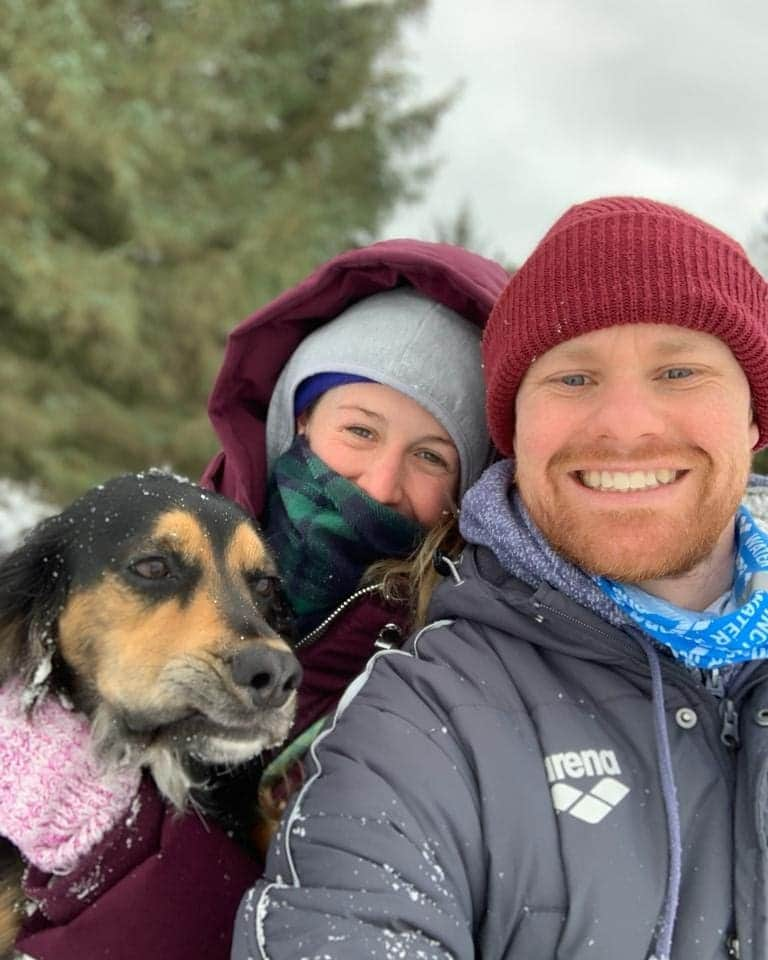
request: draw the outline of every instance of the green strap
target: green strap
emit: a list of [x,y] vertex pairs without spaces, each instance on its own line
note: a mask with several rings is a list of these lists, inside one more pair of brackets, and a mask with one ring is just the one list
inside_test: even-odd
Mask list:
[[325,715],[310,726],[301,734],[289,743],[273,761],[267,767],[262,774],[261,783],[267,784],[282,777],[292,763],[301,759],[307,752],[316,738],[322,731],[330,715]]

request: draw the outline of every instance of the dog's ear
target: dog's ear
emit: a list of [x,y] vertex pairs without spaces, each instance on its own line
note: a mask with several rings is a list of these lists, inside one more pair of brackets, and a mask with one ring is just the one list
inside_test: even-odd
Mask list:
[[55,642],[56,621],[65,601],[68,588],[68,578],[66,572],[66,526],[59,515],[43,521],[32,530],[20,546],[0,560],[0,682],[13,674],[22,672],[29,676],[34,674],[39,664],[50,658]]
[[23,900],[21,893],[21,883],[23,866],[20,855],[11,842],[0,836],[0,957],[19,956],[12,951],[21,925],[21,908]]
[[270,603],[270,609],[266,617],[268,623],[282,638],[292,645],[298,640],[298,634],[296,618],[285,593],[279,581],[277,581]]

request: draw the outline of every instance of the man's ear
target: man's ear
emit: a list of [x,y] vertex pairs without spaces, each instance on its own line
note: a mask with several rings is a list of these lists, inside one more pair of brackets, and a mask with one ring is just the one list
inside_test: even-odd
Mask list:
[[756,445],[759,441],[760,433],[760,429],[756,421],[754,407],[753,403],[750,406],[750,420],[749,427],[750,449],[754,451]]

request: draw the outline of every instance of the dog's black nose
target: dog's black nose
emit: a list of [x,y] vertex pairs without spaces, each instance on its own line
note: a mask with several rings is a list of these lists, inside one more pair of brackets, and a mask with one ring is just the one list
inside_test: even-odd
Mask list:
[[298,687],[302,677],[302,669],[295,656],[288,651],[283,651],[262,645],[254,645],[240,651],[233,659],[231,669],[234,682],[247,689],[255,705],[261,707],[276,708],[282,706]]

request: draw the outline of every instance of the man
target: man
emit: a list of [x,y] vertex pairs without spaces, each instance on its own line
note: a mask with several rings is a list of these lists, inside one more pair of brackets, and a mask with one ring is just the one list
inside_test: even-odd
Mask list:
[[610,198],[577,205],[561,217],[509,283],[491,314],[484,340],[488,419],[494,441],[507,459],[492,466],[463,500],[461,527],[469,546],[433,599],[431,624],[406,650],[379,653],[342,703],[332,729],[313,747],[317,770],[298,797],[272,853],[265,882],[241,906],[234,957],[447,958],[494,960],[646,960],[768,957],[768,562],[768,537],[752,515],[768,496],[758,484],[743,508],[752,451],[768,443],[768,286],[732,239],[679,209],[643,199]]

